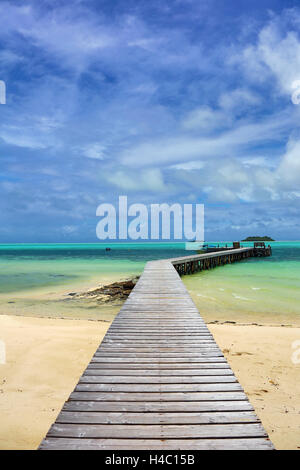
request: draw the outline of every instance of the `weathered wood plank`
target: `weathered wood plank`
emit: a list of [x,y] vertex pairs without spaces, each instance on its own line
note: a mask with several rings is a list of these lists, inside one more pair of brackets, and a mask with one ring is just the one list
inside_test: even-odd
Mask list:
[[154,326],[152,321],[152,328],[150,325],[146,327],[141,328],[135,324],[130,326],[126,325],[127,326],[117,326],[112,328],[107,331],[108,334],[117,333],[127,334],[127,333],[147,335],[149,334],[156,335],[161,335],[165,336],[174,335],[185,335],[192,336],[195,334],[203,335],[207,335],[207,334],[211,335],[210,331],[206,328],[199,327],[195,326],[196,327],[187,328],[185,323],[185,327],[181,326],[177,327],[174,324],[172,330],[164,329],[156,325]]
[[129,393],[119,392],[114,393],[112,392],[79,392],[73,391],[68,399],[78,401],[132,401],[136,402],[141,401],[163,401],[167,402],[172,401],[208,401],[240,400],[247,399],[243,392],[176,392],[169,392],[161,393],[149,392],[145,393],[133,392]]
[[205,333],[199,334],[201,333],[189,334],[167,334],[169,335],[163,334],[158,335],[152,334],[145,334],[141,331],[136,333],[122,333],[118,332],[112,333],[106,333],[106,339],[131,339],[135,340],[138,339],[149,340],[154,342],[157,340],[165,340],[170,341],[178,339],[181,340],[190,340],[194,338],[202,340],[209,339],[214,339],[210,333]]
[[131,365],[140,363],[141,364],[145,364],[149,363],[153,365],[153,360],[159,361],[159,364],[172,364],[187,363],[191,366],[191,363],[198,363],[203,362],[207,363],[214,362],[212,363],[221,362],[225,362],[224,356],[220,353],[216,352],[216,353],[199,354],[197,358],[171,358],[167,357],[165,358],[162,356],[158,358],[153,359],[149,358],[134,358],[112,357],[108,358],[100,356],[94,356],[91,363],[105,363],[116,364],[127,363]]
[[78,392],[84,391],[91,392],[140,392],[145,393],[154,392],[158,392],[162,393],[167,392],[193,392],[226,391],[224,392],[233,391],[241,391],[242,389],[239,383],[227,383],[221,382],[223,383],[195,384],[185,384],[181,383],[177,384],[158,384],[150,383],[142,385],[143,384],[110,384],[80,383],[76,386],[75,391]]
[[179,376],[183,379],[185,377],[196,377],[215,375],[221,376],[234,375],[228,364],[226,362],[225,367],[221,368],[211,368],[206,367],[195,369],[189,369],[185,368],[181,369],[148,369],[144,370],[138,369],[117,369],[119,368],[107,369],[101,368],[101,366],[89,365],[86,369],[82,377],[89,375],[114,376],[139,377],[143,376],[152,381],[154,377],[170,377]]
[[[199,346],[189,346],[189,345],[177,347],[174,348],[172,345],[165,345],[157,347],[155,350],[157,354],[165,352],[166,353],[176,353],[181,354],[190,352],[192,354],[199,352],[212,351],[212,350],[216,351],[220,351],[217,345],[213,343],[205,343]],[[125,345],[118,347],[113,346],[102,343],[100,347],[97,350],[95,354],[98,354],[107,352],[111,352],[115,353],[116,351],[121,352],[140,352],[138,353],[149,352],[155,354],[153,351],[153,348],[146,345],[143,347],[139,347],[137,348]]]
[[225,412],[214,412],[198,413],[192,412],[188,413],[184,412],[180,413],[142,413],[92,412],[80,412],[62,411],[57,418],[56,423],[67,424],[121,424],[170,424],[198,424],[253,423],[260,422],[257,416],[254,412],[248,411],[244,411],[237,412],[233,411]]
[[[153,352],[157,347],[171,346],[176,345],[183,347],[186,346],[190,347],[191,346],[198,347],[213,346],[211,345],[217,346],[213,338],[207,335],[206,336],[184,337],[174,337],[170,338],[166,337],[163,337],[159,339],[150,337],[146,338],[130,337],[129,338],[112,335],[103,341],[99,347],[104,346],[106,347],[111,345],[118,344],[128,345],[131,344],[141,344],[153,348]],[[155,347],[152,345],[156,345]]]
[[79,384],[87,383],[108,384],[156,384],[199,384],[222,383],[235,383],[238,381],[234,375],[221,375],[195,376],[176,376],[172,377],[166,376],[145,376],[147,377],[139,376],[132,376],[112,375],[108,376],[98,375],[88,375],[84,374],[79,380]]
[[49,429],[48,437],[54,437],[101,438],[126,438],[130,435],[131,439],[151,439],[155,438],[162,439],[189,438],[195,439],[198,438],[225,438],[258,437],[267,437],[266,433],[260,423],[217,424],[201,425],[193,425],[195,424],[183,425],[127,425],[119,424],[118,426],[107,424],[103,425],[87,424],[60,424],[56,423]]
[[47,438],[41,443],[40,450],[129,450],[195,450],[272,450],[273,446],[267,438],[209,439],[174,439],[170,440],[138,439],[87,439],[63,438]]
[[97,368],[114,370],[112,369],[121,369],[132,370],[136,369],[140,371],[153,370],[153,369],[163,371],[165,369],[169,370],[173,369],[174,371],[192,369],[204,369],[219,368],[224,369],[229,368],[229,364],[225,361],[217,363],[216,362],[212,362],[182,363],[158,363],[158,362],[150,364],[151,363],[119,363],[95,362],[91,361],[87,369],[95,369]]
[[110,327],[88,366],[41,445],[40,449],[176,449],[273,449],[272,445],[246,396],[189,295],[178,274],[169,261],[147,262],[144,272],[114,321]]
[[[156,345],[157,349],[164,348],[177,348],[184,349],[191,348],[196,349],[200,352],[202,347],[206,346],[208,349],[211,346],[215,346],[215,344],[210,342],[203,343],[185,342],[180,343],[166,342],[162,342]],[[131,348],[135,349],[146,348],[153,348],[153,343],[142,342],[136,341],[136,342],[116,341],[112,341],[108,342],[101,343],[104,348],[109,346],[112,350],[115,348]]]
[[213,412],[232,411],[252,411],[253,408],[249,401],[244,398],[243,400],[228,400],[198,401],[166,402],[162,401],[152,402],[148,400],[137,402],[124,401],[120,402],[114,401],[96,401],[90,400],[86,401],[72,400],[67,401],[64,405],[63,410],[68,411],[91,411],[114,412],[141,412],[143,413],[158,412],[162,413],[169,412],[179,413],[184,412],[205,412],[209,411]]
[[174,347],[178,346],[185,347],[183,346],[189,347],[193,346],[199,348],[206,346],[216,346],[216,343],[211,339],[204,339],[200,340],[193,338],[188,340],[186,339],[169,341],[164,339],[162,340],[150,340],[152,339],[145,340],[135,339],[137,340],[129,339],[121,339],[115,338],[117,339],[108,339],[102,342],[102,346],[108,346],[110,347],[116,344],[125,345],[125,346],[134,345],[129,347],[135,347],[135,345],[141,344],[143,348],[143,346],[152,347],[155,351],[156,347],[170,346]]
[[101,351],[96,354],[95,353],[95,357],[106,357],[104,358],[117,357],[122,356],[122,358],[155,358],[157,361],[161,358],[180,358],[178,359],[187,358],[194,358],[206,356],[209,352],[216,351],[215,349],[210,349],[212,350],[207,349],[193,353],[187,353],[185,349],[176,353],[172,352],[170,353],[167,351],[162,351],[155,353],[151,353],[151,351],[145,351],[143,347],[141,352],[136,351],[134,352],[129,352],[125,349],[117,349],[112,352],[108,352],[107,350]]

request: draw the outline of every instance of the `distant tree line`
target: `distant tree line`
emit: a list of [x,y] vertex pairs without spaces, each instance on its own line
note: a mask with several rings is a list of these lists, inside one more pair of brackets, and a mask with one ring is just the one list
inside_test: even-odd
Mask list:
[[268,236],[250,236],[242,240],[243,242],[248,241],[275,241],[275,240]]

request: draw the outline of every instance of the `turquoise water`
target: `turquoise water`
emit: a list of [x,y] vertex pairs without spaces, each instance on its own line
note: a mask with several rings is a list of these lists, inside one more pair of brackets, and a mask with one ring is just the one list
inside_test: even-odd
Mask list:
[[[37,314],[41,302],[47,315],[51,314],[53,303],[51,296],[63,289],[71,291],[81,286],[93,287],[96,283],[105,283],[113,280],[126,278],[141,273],[147,260],[184,256],[194,252],[185,250],[185,243],[114,243],[110,244],[52,244],[0,245],[0,313],[21,313],[25,302],[27,310]],[[203,316],[210,320],[242,318],[246,321],[260,319],[276,315],[279,321],[290,320],[300,316],[300,242],[272,242],[273,256],[269,258],[255,258],[188,276],[182,277]],[[64,303],[62,308],[64,312],[68,309],[74,313],[74,303]],[[45,294],[41,300],[36,297],[41,291]],[[110,247],[112,251],[106,251],[105,247]],[[85,306],[80,305],[81,314]],[[243,242],[244,246],[251,245]]]
[[[100,284],[107,284],[117,280],[130,278],[142,272],[146,261],[153,259],[159,259],[185,255],[184,244],[168,244],[164,243],[154,244],[115,244],[52,244],[0,245],[0,314],[55,317],[64,318],[95,319],[105,321],[111,321],[122,305],[121,300],[108,304],[99,303],[95,300],[80,299],[68,295],[69,293],[80,292],[96,287]],[[106,247],[111,247],[111,251],[105,251]]]
[[250,322],[258,322],[270,319],[271,324],[275,320],[284,324],[291,322],[300,321],[300,242],[272,242],[272,256],[264,258],[251,258],[247,260],[189,276],[185,276],[183,279],[202,315],[209,320],[234,320]]
[[[183,256],[187,254],[184,248],[185,243],[145,243],[141,244],[135,243],[113,244],[36,244],[0,245],[0,293],[18,292],[22,290],[59,285],[70,285],[75,282],[87,280],[98,276],[100,283],[102,277],[106,278],[139,274],[148,260]],[[111,247],[111,251],[106,251],[107,247]]]

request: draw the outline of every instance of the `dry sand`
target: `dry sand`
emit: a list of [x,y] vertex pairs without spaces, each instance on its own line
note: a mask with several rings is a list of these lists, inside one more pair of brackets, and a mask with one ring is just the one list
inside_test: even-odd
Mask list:
[[98,346],[109,326],[109,322],[80,321],[10,316],[0,315],[0,340],[4,341],[6,346],[6,364],[0,364],[0,449],[35,449],[55,419],[63,404],[77,383],[79,378]]
[[[68,397],[105,333],[109,323],[97,322],[6,316],[0,317],[0,339],[6,342],[7,363],[0,366],[0,412],[1,416],[0,435],[0,449],[35,449],[38,445],[54,421],[64,402]],[[249,397],[277,449],[296,449],[300,447],[300,364],[296,365],[291,361],[293,341],[300,340],[300,328],[260,326],[208,325]]]
[[[257,326],[213,325],[208,325],[218,344],[223,351],[234,372],[261,420],[273,443],[277,449],[300,449],[300,363],[295,365],[291,359],[294,352],[296,360],[300,361],[300,328]],[[299,340],[297,348],[292,349],[292,342]]]

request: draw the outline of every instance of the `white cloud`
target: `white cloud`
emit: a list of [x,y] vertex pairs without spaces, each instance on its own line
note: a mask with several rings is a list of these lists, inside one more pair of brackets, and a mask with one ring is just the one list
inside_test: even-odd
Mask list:
[[[6,143],[10,145],[32,149],[44,149],[54,147],[58,148],[62,145],[59,139],[52,131],[57,128],[61,127],[60,123],[50,117],[48,118],[31,115],[30,120],[25,113],[20,119],[19,117],[20,125],[16,119],[14,122],[15,124],[4,124],[0,129],[0,138]],[[11,115],[8,120],[12,121]]]
[[223,183],[230,183],[236,185],[246,185],[249,181],[249,172],[248,172],[235,162],[227,160],[220,168],[216,168],[216,172],[218,172],[219,177]]
[[218,186],[216,185],[212,190],[208,192],[208,200],[211,201],[219,201],[227,203],[232,203],[237,201],[238,199],[234,189],[232,190],[229,188]]
[[[295,23],[287,27],[287,18],[273,18],[257,37],[255,44],[245,43],[254,33],[242,36],[231,46],[236,55],[229,63],[219,42],[211,43],[210,54],[205,53],[205,32],[195,41],[179,26],[169,31],[168,25],[159,25],[153,33],[153,23],[147,18],[107,16],[106,21],[79,1],[77,10],[67,5],[49,10],[39,6],[17,7],[11,3],[0,2],[1,39],[8,48],[0,57],[8,67],[21,59],[13,54],[16,49],[21,53],[23,70],[27,73],[36,72],[29,81],[16,83],[11,107],[3,108],[5,126],[0,129],[0,137],[7,143],[30,149],[43,149],[47,147],[47,152],[25,152],[32,159],[23,158],[23,153],[14,148],[3,160],[10,161],[8,174],[19,179],[20,188],[28,173],[39,175],[34,181],[53,198],[52,213],[74,212],[74,216],[83,219],[100,198],[106,199],[119,190],[157,201],[163,192],[165,199],[194,200],[207,196],[215,209],[219,202],[232,204],[260,202],[252,206],[268,217],[270,204],[278,205],[288,200],[284,212],[299,198],[300,144],[292,138],[285,152],[282,148],[300,122],[300,108],[281,96],[273,101],[274,83],[281,94],[289,92],[287,80],[300,79],[300,48]],[[237,216],[232,212],[225,223],[221,210],[218,215],[219,224],[231,223]],[[240,210],[238,227],[252,227],[245,223],[247,217]],[[13,168],[19,157],[13,154],[14,149],[23,163],[16,173]],[[42,204],[36,204],[30,209],[41,212]],[[25,200],[29,191],[25,189],[19,200]],[[268,223],[279,224],[278,218],[272,217]],[[247,74],[242,75],[238,64],[242,64]],[[70,69],[62,75],[61,67]],[[101,161],[101,177],[97,160]]]
[[32,149],[43,149],[47,147],[47,144],[40,139],[34,135],[30,135],[27,131],[26,133],[19,129],[14,130],[16,131],[10,130],[0,130],[0,137],[5,143],[10,145]]
[[111,175],[107,176],[108,181],[119,187],[121,189],[129,191],[149,191],[154,192],[158,191],[163,192],[166,190],[161,171],[158,169],[147,169],[140,172],[133,171],[129,172],[129,171],[120,170]]
[[236,117],[240,114],[245,112],[248,108],[251,108],[257,106],[261,103],[261,98],[255,93],[245,88],[239,88],[222,93],[219,97],[218,101],[219,107],[214,109],[206,105],[196,108],[187,114],[182,121],[182,125],[183,129],[201,132],[221,131],[233,125]]
[[19,6],[13,5],[7,2],[3,2],[0,6],[0,10],[2,33],[6,35],[18,33],[34,46],[45,50],[64,59],[63,65],[67,65],[77,68],[82,68],[91,54],[95,54],[101,50],[111,46],[118,41],[117,35],[111,34],[100,16],[94,16],[87,10],[79,6],[75,9],[66,6],[61,8],[54,9],[47,13],[45,11],[41,12],[37,9],[30,5],[24,6]]
[[11,67],[22,61],[23,59],[21,56],[10,50],[5,50],[5,49],[0,51],[0,67],[7,70],[8,67]]
[[231,91],[224,93],[222,93],[219,99],[219,103],[220,107],[227,111],[232,111],[236,109],[245,111],[245,108],[258,105],[261,101],[261,97],[256,94],[250,90],[241,88],[238,88]]
[[66,225],[62,227],[61,228],[61,229],[63,233],[69,235],[67,234],[71,234],[74,233],[78,231],[78,227],[73,225]]
[[189,161],[191,162],[182,163],[170,166],[170,169],[183,170],[197,170],[201,169],[205,166],[205,162],[201,161]]
[[247,72],[248,78],[257,81],[269,81],[270,90],[276,85],[278,91],[283,94],[291,94],[293,81],[300,79],[300,54],[299,25],[295,30],[294,26],[300,19],[300,15],[298,10],[289,10],[287,13],[283,11],[282,16],[273,16],[269,23],[259,33],[256,45],[247,45],[242,52],[238,52],[229,59],[229,63],[234,64],[242,65]]
[[278,163],[277,158],[275,160],[274,155],[274,153],[273,155],[268,157],[264,155],[259,155],[256,154],[247,156],[243,155],[242,162],[242,164],[246,167],[259,167],[270,168],[274,168],[276,167]]
[[282,160],[278,169],[278,175],[281,179],[284,186],[293,189],[299,188],[300,180],[300,141],[290,140],[287,146],[287,151],[283,156]]
[[230,116],[226,114],[221,110],[215,110],[207,106],[202,106],[190,112],[184,119],[182,123],[182,128],[189,130],[206,131],[210,131],[216,129],[221,129],[231,124],[232,120]]
[[103,160],[105,157],[105,153],[103,152],[107,149],[106,148],[105,146],[98,143],[92,143],[94,144],[90,144],[82,148],[82,152],[84,156],[89,158]]
[[157,139],[153,139],[147,142],[139,144],[123,152],[120,157],[123,164],[132,166],[143,167],[155,164],[162,166],[212,158],[222,159],[231,156],[241,156],[255,145],[260,143],[271,142],[279,142],[286,136],[290,127],[294,121],[294,116],[292,112],[277,113],[276,118],[272,115],[261,121],[245,122],[243,121],[235,123],[235,127],[231,130],[208,137],[199,137],[183,134],[173,138]]
[[297,34],[292,31],[287,32],[284,37],[281,36],[274,24],[270,24],[267,28],[263,29],[260,35],[259,43],[257,51],[262,62],[268,66],[277,79],[282,92],[290,94],[293,81],[299,79],[300,79],[300,43]]

